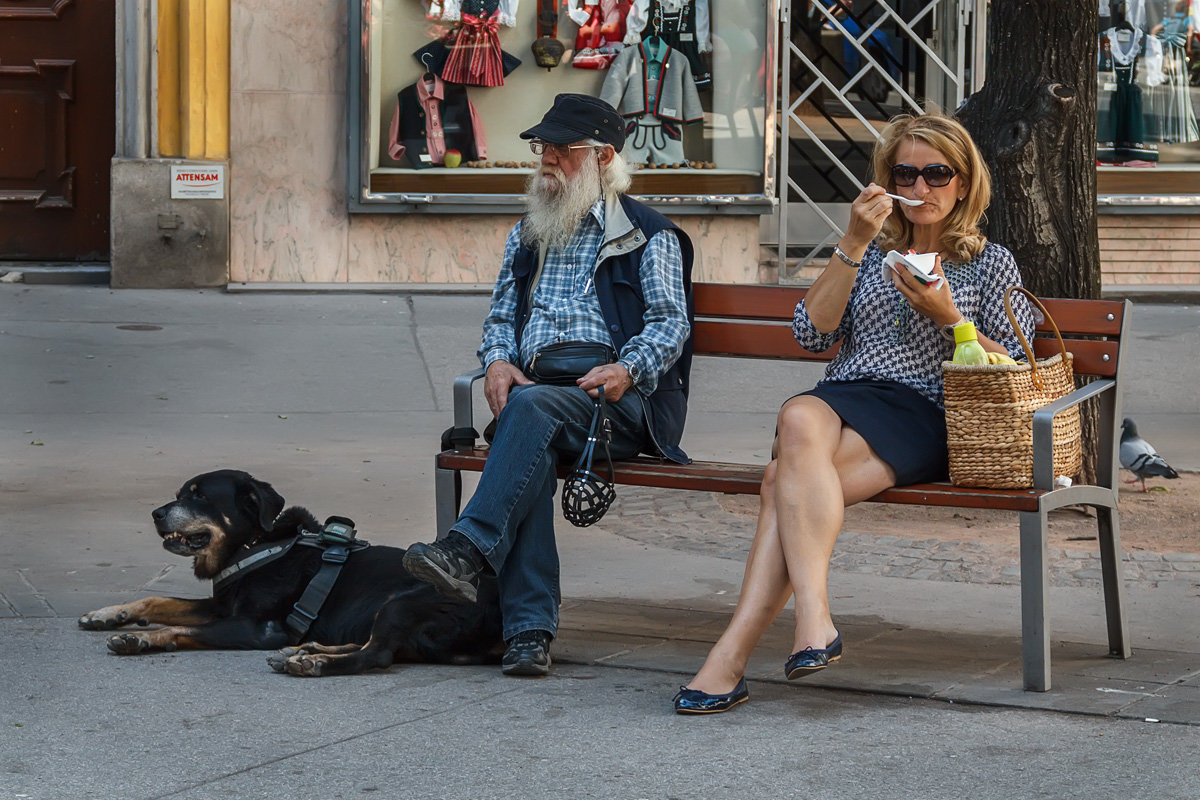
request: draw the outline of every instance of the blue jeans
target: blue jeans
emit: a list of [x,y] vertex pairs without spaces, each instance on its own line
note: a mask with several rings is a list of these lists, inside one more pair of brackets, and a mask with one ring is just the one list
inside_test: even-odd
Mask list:
[[[553,636],[557,630],[560,598],[559,563],[554,533],[556,469],[560,456],[573,463],[585,445],[595,402],[580,388],[571,386],[527,385],[513,387],[498,421],[492,446],[476,491],[453,527],[477,546],[498,578],[504,639],[526,630],[544,630]],[[605,404],[612,429],[610,449],[613,459],[633,457],[644,448],[647,436],[642,400],[632,389],[616,403]],[[598,443],[593,464],[594,471],[607,477],[602,448]]]

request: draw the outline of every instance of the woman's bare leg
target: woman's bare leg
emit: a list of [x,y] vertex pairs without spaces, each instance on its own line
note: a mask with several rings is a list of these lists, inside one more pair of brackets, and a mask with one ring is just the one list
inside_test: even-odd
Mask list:
[[686,686],[711,694],[724,694],[733,690],[744,673],[750,655],[761,636],[782,610],[791,594],[791,589],[775,522],[775,504],[774,500],[776,464],[773,460],[766,468],[760,491],[760,505],[758,523],[745,570],[742,586],[732,619],[718,641],[710,651],[701,669]]
[[[738,601],[732,619],[695,677],[685,685],[710,694],[726,694],[736,686],[759,639],[785,606],[794,589],[799,586],[807,601],[797,605],[795,651],[808,646],[825,648],[836,635],[828,607],[827,584],[830,556],[842,523],[844,508],[894,485],[894,471],[873,452],[862,437],[844,424],[828,405],[814,398],[804,397],[791,399],[780,412],[780,427],[773,460],[766,469],[760,492],[759,518]],[[810,496],[809,474],[822,482]],[[790,484],[780,493],[780,482],[785,475]],[[788,516],[784,526],[779,524],[781,510]],[[829,491],[828,476],[833,475],[833,491]],[[799,412],[789,410],[795,403],[802,406]],[[786,548],[780,532],[790,538]],[[785,460],[789,464],[787,471],[780,471]],[[790,570],[794,559],[797,572]]]
[[845,508],[895,484],[894,471],[871,450],[862,436],[842,424],[841,419],[826,403],[812,396],[800,396],[785,404],[779,415],[778,449],[775,500],[778,534],[794,596],[796,612],[794,652],[809,647],[826,648],[837,635],[830,613],[827,588],[830,558],[842,526]]

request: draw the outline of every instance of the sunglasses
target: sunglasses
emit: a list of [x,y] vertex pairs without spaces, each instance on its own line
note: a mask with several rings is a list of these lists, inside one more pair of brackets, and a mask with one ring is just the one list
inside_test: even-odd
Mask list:
[[900,187],[914,186],[918,177],[922,177],[928,187],[943,187],[949,184],[956,174],[956,170],[948,165],[940,164],[935,164],[919,169],[911,165],[903,164],[896,164],[891,167],[892,178],[895,184]]
[[569,145],[549,143],[544,141],[535,139],[529,142],[530,148],[533,154],[541,156],[544,152],[549,152],[560,159],[567,158],[572,150],[581,149],[601,149],[593,145]]

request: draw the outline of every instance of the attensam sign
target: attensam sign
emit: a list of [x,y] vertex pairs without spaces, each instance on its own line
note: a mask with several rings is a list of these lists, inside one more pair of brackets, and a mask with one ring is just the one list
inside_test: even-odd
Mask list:
[[171,191],[170,195],[172,199],[224,199],[225,171],[225,164],[205,164],[203,165],[183,166],[175,165],[171,166]]

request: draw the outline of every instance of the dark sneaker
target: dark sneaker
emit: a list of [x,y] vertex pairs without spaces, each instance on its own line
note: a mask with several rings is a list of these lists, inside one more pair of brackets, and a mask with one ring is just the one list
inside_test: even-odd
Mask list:
[[508,642],[508,646],[502,660],[502,672],[507,675],[518,676],[543,676],[548,674],[551,663],[549,652],[551,634],[541,630],[529,630],[517,634]]
[[486,561],[474,544],[462,534],[453,530],[444,539],[431,543],[420,543],[412,545],[403,556],[403,567],[413,577],[430,584],[443,594],[472,603],[476,603],[478,582],[486,567]]

